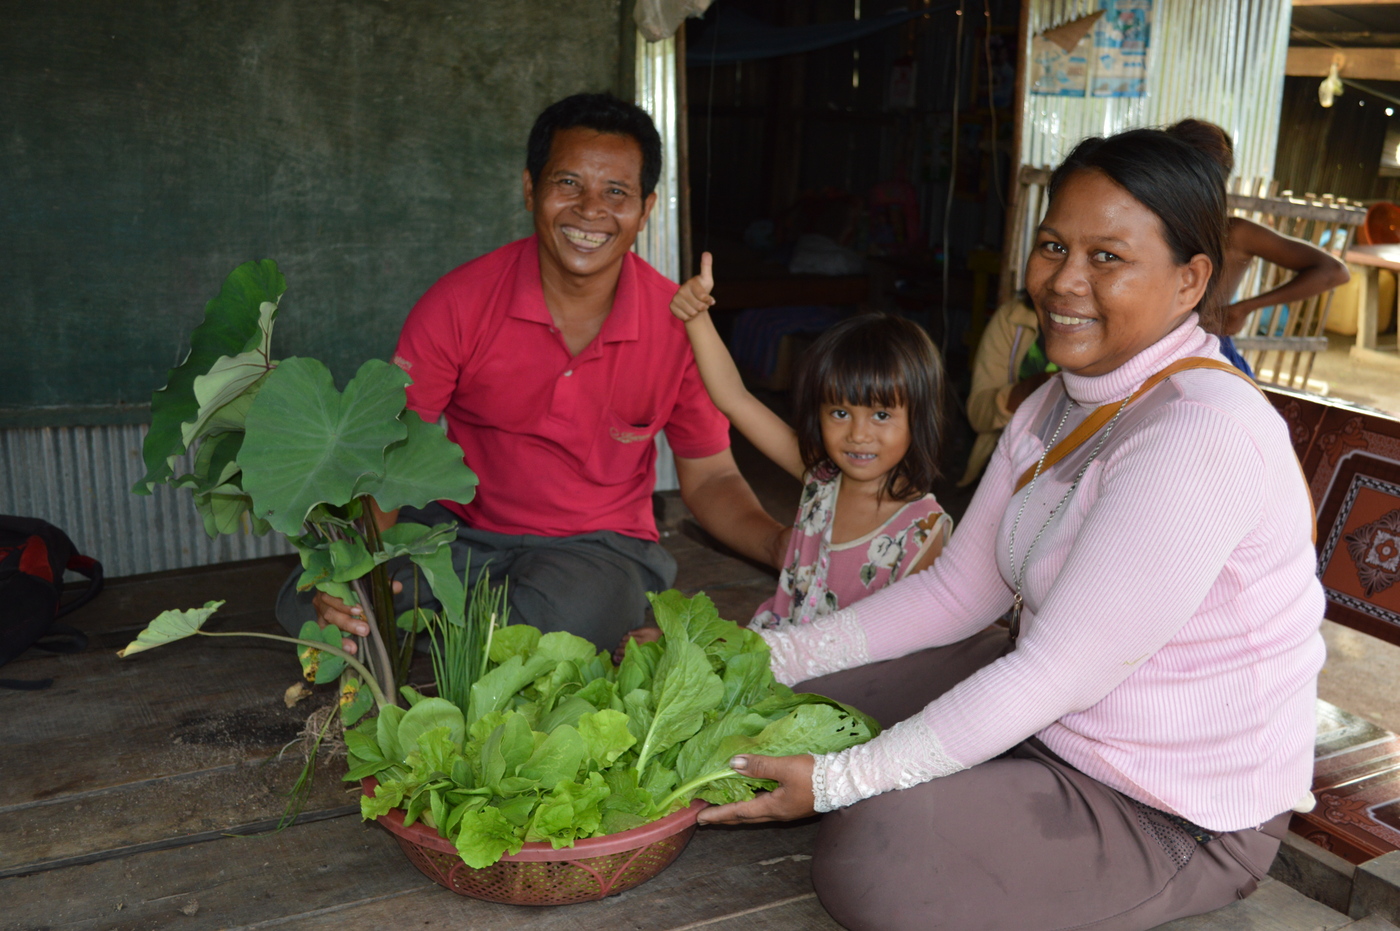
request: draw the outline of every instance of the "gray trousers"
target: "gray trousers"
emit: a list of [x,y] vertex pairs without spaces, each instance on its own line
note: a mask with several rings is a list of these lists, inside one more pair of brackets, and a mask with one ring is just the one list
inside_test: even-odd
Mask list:
[[[470,558],[470,585],[485,570],[494,585],[508,578],[509,623],[533,625],[546,632],[564,630],[591,640],[600,650],[612,651],[627,632],[643,624],[648,604],[645,593],[670,588],[676,576],[676,561],[660,544],[605,530],[571,537],[498,534],[469,528],[442,505],[433,503],[422,509],[401,508],[398,520],[430,525],[452,522],[458,524],[457,535],[451,544],[455,569],[462,574]],[[283,627],[295,633],[305,620],[315,618],[311,592],[295,592],[299,569],[287,580],[278,596],[277,616]],[[404,590],[396,599],[395,612],[407,611],[413,604],[414,568],[407,560],[390,562],[391,577],[403,583]],[[438,606],[419,574],[419,603],[431,608]]]
[[[1082,774],[1032,738],[999,757],[950,776],[877,796],[822,817],[813,864],[813,884],[826,910],[850,931],[1068,931],[1143,931],[1174,919],[1210,911],[1251,894],[1269,869],[1290,818],[1286,811],[1262,826],[1220,835],[1202,845],[1170,818]],[[1008,649],[1006,632],[997,629],[952,645],[807,681],[800,689],[834,697],[860,707],[886,726],[901,721]]]

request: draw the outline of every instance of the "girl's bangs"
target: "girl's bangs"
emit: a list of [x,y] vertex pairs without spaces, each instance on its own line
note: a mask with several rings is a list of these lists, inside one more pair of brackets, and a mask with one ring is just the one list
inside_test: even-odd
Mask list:
[[824,403],[837,405],[848,404],[866,407],[883,407],[888,408],[908,405],[908,391],[902,365],[878,367],[870,365],[850,364],[851,360],[833,360],[830,371],[822,380],[822,399]]

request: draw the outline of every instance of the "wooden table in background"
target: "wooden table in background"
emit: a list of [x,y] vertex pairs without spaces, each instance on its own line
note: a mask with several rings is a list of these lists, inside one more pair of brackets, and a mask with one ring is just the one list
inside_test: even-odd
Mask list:
[[1378,303],[1379,295],[1379,272],[1383,268],[1400,274],[1400,244],[1383,244],[1379,245],[1360,245],[1349,248],[1344,257],[1348,263],[1365,266],[1365,274],[1360,283],[1358,298],[1356,345],[1349,352],[1353,358],[1366,361],[1382,361],[1391,365],[1400,365],[1394,353],[1383,353],[1378,350],[1377,334],[1379,315]]

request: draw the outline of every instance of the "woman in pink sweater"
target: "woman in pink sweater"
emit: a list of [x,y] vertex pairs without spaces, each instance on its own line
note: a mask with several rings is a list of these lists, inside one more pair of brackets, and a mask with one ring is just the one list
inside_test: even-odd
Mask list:
[[[1226,363],[1196,317],[1222,267],[1226,199],[1218,173],[1201,152],[1159,130],[1137,130],[1081,143],[1051,178],[1050,205],[1027,265],[1027,285],[1047,339],[1047,355],[1063,370],[1023,404],[1005,430],[963,523],[934,567],[804,629],[765,632],[779,679],[862,706],[889,728],[872,742],[831,756],[736,757],[737,768],[782,784],[751,801],[706,810],[706,822],[785,820],[823,811],[813,881],[826,909],[850,929],[1084,929],[1130,931],[1217,908],[1251,892],[1268,869],[1293,809],[1308,806],[1323,596],[1315,575],[1311,504],[1283,423],[1253,384]],[[1010,629],[987,626],[1009,614]]]

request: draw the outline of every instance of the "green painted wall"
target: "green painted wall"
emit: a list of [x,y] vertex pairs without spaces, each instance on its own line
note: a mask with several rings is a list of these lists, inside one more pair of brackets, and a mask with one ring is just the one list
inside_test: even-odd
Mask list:
[[151,393],[181,359],[191,332],[228,271],[249,258],[274,258],[289,282],[274,340],[279,356],[312,355],[329,363],[342,383],[366,357],[388,357],[398,328],[418,294],[455,265],[529,232],[520,192],[525,140],[534,115],[550,101],[580,90],[627,92],[622,0],[245,0],[212,4],[186,0],[0,0],[0,160],[4,166],[0,195],[0,426],[140,422]]

